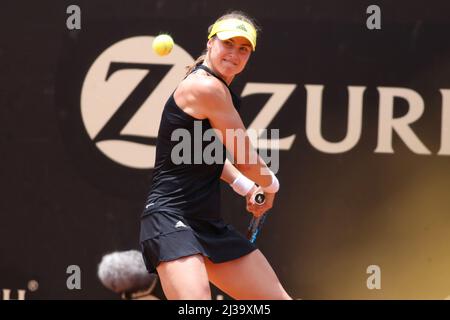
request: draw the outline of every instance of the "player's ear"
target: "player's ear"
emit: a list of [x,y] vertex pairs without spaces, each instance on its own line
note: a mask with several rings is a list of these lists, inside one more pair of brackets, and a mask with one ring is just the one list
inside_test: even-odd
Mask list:
[[214,41],[216,41],[217,36],[212,36],[211,39],[209,39],[206,45],[208,49],[209,51],[214,44]]

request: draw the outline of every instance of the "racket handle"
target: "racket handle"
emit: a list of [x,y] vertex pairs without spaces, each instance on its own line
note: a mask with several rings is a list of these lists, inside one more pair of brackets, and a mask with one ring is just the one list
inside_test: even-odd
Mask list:
[[[253,243],[254,243],[259,232],[265,220],[267,213],[259,217],[255,217],[253,216],[250,222],[247,232],[247,239],[248,239]],[[256,204],[261,205],[265,203],[265,194],[260,192],[255,195],[254,199],[256,203]]]
[[253,217],[250,223],[247,234],[247,239],[249,239],[253,244],[256,240],[256,238],[262,227],[265,221],[268,214],[269,213],[266,213],[259,217]]
[[252,239],[255,226],[255,221],[257,220],[253,217],[251,220],[247,230],[247,239],[251,240]]

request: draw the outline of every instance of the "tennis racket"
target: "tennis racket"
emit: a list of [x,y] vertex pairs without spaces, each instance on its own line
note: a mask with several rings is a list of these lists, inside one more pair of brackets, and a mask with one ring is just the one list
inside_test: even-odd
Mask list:
[[[250,222],[247,232],[247,237],[250,241],[250,242],[254,243],[267,217],[268,213],[268,211],[261,216],[259,217],[253,217]],[[260,205],[264,204],[265,200],[265,195],[262,193],[257,193],[255,196],[255,202],[259,205]]]

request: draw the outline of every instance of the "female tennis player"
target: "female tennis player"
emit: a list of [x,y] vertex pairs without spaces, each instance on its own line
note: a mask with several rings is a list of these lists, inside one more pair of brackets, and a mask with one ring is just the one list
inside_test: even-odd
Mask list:
[[[278,180],[252,146],[239,114],[240,100],[229,87],[235,76],[243,71],[252,53],[256,49],[257,28],[253,20],[241,12],[232,12],[222,16],[210,27],[206,50],[188,70],[187,74],[167,101],[162,116],[157,140],[155,166],[151,188],[142,217],[140,237],[143,256],[149,272],[157,272],[167,299],[211,299],[210,282],[235,299],[291,299],[280,283],[274,271],[259,249],[231,226],[222,219],[220,211],[220,179],[226,181],[239,194],[246,197],[247,210],[258,217],[272,207],[279,184]],[[216,131],[221,147],[231,155],[233,163],[226,159],[226,152],[219,163],[173,162],[173,149],[179,141],[174,141],[172,134],[177,129],[184,129],[194,137],[194,130],[199,127]],[[227,136],[227,130],[244,131],[245,144],[237,142],[238,136]],[[256,205],[253,195],[263,191],[266,199],[264,205]],[[202,151],[210,142],[201,141]]]

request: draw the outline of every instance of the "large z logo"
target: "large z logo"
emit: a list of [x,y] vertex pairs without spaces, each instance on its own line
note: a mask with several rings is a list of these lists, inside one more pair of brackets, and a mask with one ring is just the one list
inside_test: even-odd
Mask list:
[[156,137],[146,137],[138,135],[128,134],[121,134],[121,132],[144,103],[148,97],[150,92],[154,91],[156,87],[161,81],[170,69],[170,67],[165,65],[122,63],[116,63],[111,63],[106,77],[106,81],[116,72],[123,70],[147,70],[147,73],[125,100],[119,106],[117,110],[93,139],[95,143],[108,140],[121,140],[151,145],[156,145]]
[[106,79],[106,82],[112,74],[121,70],[131,70],[135,69],[144,70],[148,70],[147,74],[139,83],[105,125],[95,137],[93,141],[97,143],[98,142],[108,140],[115,140],[115,139],[151,145],[156,145],[156,137],[147,137],[129,134],[121,134],[121,132],[130,121],[133,116],[143,104],[149,95],[149,92],[153,92],[159,82],[160,82],[170,69],[170,67],[165,65],[140,64],[120,63],[111,63]]

